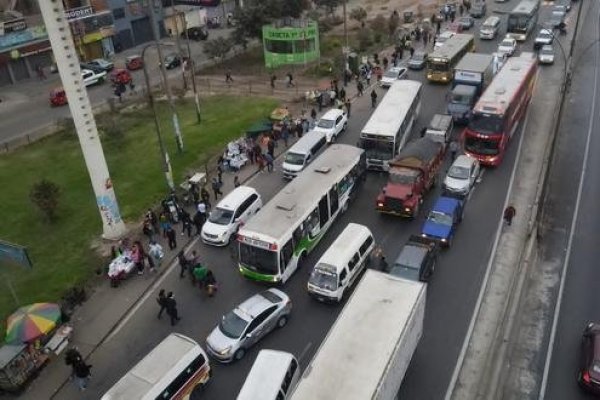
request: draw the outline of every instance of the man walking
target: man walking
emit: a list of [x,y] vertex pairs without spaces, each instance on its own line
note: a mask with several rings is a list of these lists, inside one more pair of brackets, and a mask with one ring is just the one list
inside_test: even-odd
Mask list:
[[72,366],[73,370],[73,375],[75,376],[76,382],[80,390],[80,391],[84,391],[87,387],[89,381],[89,377],[91,373],[91,365],[86,364],[83,359],[79,359],[74,362]]
[[154,262],[157,267],[160,267],[162,260],[164,257],[164,252],[162,246],[154,240],[150,242],[149,246],[149,250],[148,252],[149,256],[153,258]]
[[160,320],[163,312],[166,308],[166,301],[165,290],[161,289],[156,300],[160,308],[157,317]]
[[266,163],[268,173],[273,172],[274,166],[274,160],[273,156],[270,153],[268,153],[264,156]]
[[349,97],[345,102],[344,104],[346,109],[347,117],[350,118],[351,114],[351,103]]
[[212,188],[214,193],[215,199],[216,200],[217,200],[219,195],[223,196],[222,195],[224,194],[220,191],[221,187],[222,183],[219,182],[217,178],[213,177],[212,180]]
[[166,234],[168,241],[169,249],[172,250],[176,248],[177,246],[176,237],[176,233],[172,226],[170,225],[169,225],[166,230]]
[[172,292],[169,292],[166,299],[165,298],[166,307],[166,311],[170,318],[171,327],[172,326],[173,326],[181,319],[178,315],[177,305]]
[[450,152],[451,156],[451,161],[454,162],[455,158],[456,160],[458,150],[459,148],[458,143],[454,140],[450,142],[449,147]]
[[358,97],[363,96],[364,86],[361,80],[359,78],[357,81],[357,87]]
[[293,79],[293,77],[291,73],[288,73],[287,76],[287,87],[294,87],[295,85]]
[[189,261],[185,256],[184,252],[183,250],[179,252],[177,256],[179,265],[180,267],[180,273],[179,277],[184,279],[185,274],[189,267]]
[[508,226],[510,226],[514,217],[516,214],[516,209],[511,205],[509,205],[505,210],[503,215],[504,219],[507,223]]
[[232,83],[233,81],[233,79],[231,74],[231,70],[227,70],[226,73],[226,83]]
[[188,236],[189,239],[191,237],[192,229],[192,222],[190,214],[185,210],[183,209],[182,208],[181,212],[182,230],[181,235],[185,235],[186,232]]
[[371,93],[371,100],[372,108],[375,108],[376,106],[377,98],[378,96],[374,88]]

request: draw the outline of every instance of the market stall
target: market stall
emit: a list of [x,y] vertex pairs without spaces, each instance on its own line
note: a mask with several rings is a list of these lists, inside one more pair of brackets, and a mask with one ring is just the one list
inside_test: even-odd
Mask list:
[[123,252],[112,260],[108,267],[108,276],[111,281],[112,287],[117,286],[120,281],[128,277],[130,273],[134,270],[135,266],[132,255],[132,251],[128,249],[124,249]]
[[32,345],[22,344],[8,344],[0,347],[0,389],[9,392],[15,392],[20,391],[27,382],[34,374],[38,370],[43,366],[48,359],[48,356],[44,354]]

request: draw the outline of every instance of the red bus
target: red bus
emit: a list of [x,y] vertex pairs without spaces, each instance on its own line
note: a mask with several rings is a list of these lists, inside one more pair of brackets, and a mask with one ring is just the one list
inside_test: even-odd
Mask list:
[[497,74],[473,108],[472,116],[462,135],[462,142],[465,153],[479,160],[483,165],[492,166],[499,166],[504,156],[510,139],[514,133],[524,115],[532,95],[536,79],[537,67],[537,61],[532,53],[523,53],[518,57],[511,57]]

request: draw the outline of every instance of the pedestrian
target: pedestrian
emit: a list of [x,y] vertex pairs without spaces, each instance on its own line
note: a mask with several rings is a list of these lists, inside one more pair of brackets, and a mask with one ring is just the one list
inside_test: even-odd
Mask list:
[[459,12],[461,16],[463,15],[464,9],[463,5],[461,5],[463,4],[459,5]]
[[339,97],[341,100],[341,101],[345,102],[346,98],[346,93],[343,87],[342,87],[339,92]]
[[201,189],[200,196],[207,209],[209,209],[211,208],[210,197],[209,193],[205,186],[205,184]]
[[374,88],[371,93],[371,100],[372,108],[375,108],[376,106],[377,98],[378,96]]
[[387,57],[384,57],[383,60],[383,65],[385,70],[387,70],[389,63],[389,61]]
[[192,282],[193,286],[198,285],[198,287],[202,289],[204,285],[206,276],[208,270],[206,267],[199,263],[193,268],[191,272]]
[[453,23],[454,23],[455,19],[455,11],[453,10],[451,10],[450,15],[450,22]]
[[[274,154],[275,142],[273,139],[269,139],[268,143],[267,144],[267,154],[268,154],[272,157],[270,158],[274,158]],[[288,129],[285,126],[284,124],[284,129]]]
[[265,163],[265,158],[263,154],[261,153],[257,156],[257,160],[258,172],[261,173],[264,171]]
[[400,61],[403,58],[404,46],[402,46],[398,48],[398,57]]
[[164,253],[163,249],[161,245],[155,241],[151,241],[149,245],[148,255],[153,258],[154,262],[156,266],[160,267],[161,264],[164,257]]
[[87,387],[91,373],[92,366],[85,363],[84,359],[76,360],[72,366],[73,372],[74,377],[75,375],[76,382],[80,390],[80,391],[84,391]]
[[439,34],[441,30],[441,23],[439,20],[436,25],[436,33]]
[[154,234],[155,234],[153,226],[148,218],[145,218],[143,225],[143,229],[142,230],[144,235],[147,236],[148,240],[151,241],[154,239]]
[[200,235],[201,233],[202,227],[204,223],[205,219],[203,214],[198,211],[194,214],[193,221],[193,223],[196,229],[195,235]]
[[275,87],[275,83],[276,79],[277,79],[275,74],[273,74],[270,79],[270,85],[273,90]]
[[282,130],[281,136],[283,140],[284,144],[287,149],[288,146],[290,133],[288,128],[286,127],[288,126],[284,126],[284,127]]
[[82,360],[83,359],[77,348],[73,347],[75,348],[68,349],[65,354],[65,362],[67,366],[72,366],[77,362]]
[[192,230],[192,220],[190,215],[186,210],[182,209],[180,214],[181,214],[180,218],[182,223],[182,230],[181,235],[185,235],[186,232],[189,238],[193,235],[191,234]]
[[135,241],[132,249],[131,258],[138,270],[138,275],[142,275],[144,271],[145,253],[143,248],[141,242]]
[[458,149],[459,151],[459,146],[457,142],[454,140],[450,142],[449,147],[450,152],[451,156],[451,161],[454,162],[455,158],[456,160]]
[[209,269],[206,274],[204,281],[205,290],[206,290],[208,297],[213,297],[214,293],[216,292],[218,287],[216,279],[213,274],[212,270]]
[[[234,183],[234,188],[236,188],[240,186],[241,184],[239,180],[239,179],[238,175],[235,175],[234,178],[233,185]],[[286,145],[287,147],[287,144]]]
[[161,289],[156,300],[160,308],[157,317],[160,320],[163,312],[166,308],[166,299],[165,290]]
[[226,83],[232,83],[234,81],[232,77],[231,70],[228,69],[226,72],[226,80],[225,78]]
[[169,225],[169,221],[167,216],[165,212],[163,210],[160,214],[159,220],[162,233],[163,237],[167,238],[166,237],[166,232]]
[[43,68],[41,64],[38,64],[36,67],[36,69],[39,80],[45,80],[46,78]]
[[511,205],[509,205],[504,211],[504,212],[503,216],[505,221],[506,221],[509,226],[512,224],[512,221],[516,214],[516,209]]
[[346,109],[347,117],[350,118],[351,114],[351,103],[349,97],[345,102],[344,104]]
[[268,172],[272,172],[274,168],[274,158],[270,155],[272,154],[268,153],[264,156]]
[[212,188],[214,193],[215,199],[216,200],[217,200],[219,195],[223,195],[222,191],[221,193],[222,182],[219,182],[217,178],[213,176],[212,181]]
[[189,260],[185,257],[184,250],[182,250],[177,254],[178,263],[180,267],[180,271],[179,278],[184,278],[185,274],[189,267]]
[[153,210],[149,208],[147,211],[146,216],[147,219],[149,219],[154,228],[155,233],[157,233],[159,230],[159,223],[158,218],[156,214]]
[[361,80],[359,78],[357,81],[357,89],[358,95],[359,97],[363,96],[364,86]]
[[176,237],[176,233],[172,226],[170,225],[169,225],[166,232],[166,237],[167,235],[169,249],[172,250],[176,248],[177,246]]
[[409,49],[411,59],[412,58],[414,54],[415,50],[414,47],[410,46]]
[[388,263],[387,262],[381,246],[377,246],[374,250],[372,254],[372,265],[376,265],[379,270],[385,272],[387,272]]
[[420,136],[422,139],[425,135],[427,130],[427,126],[423,126],[420,131]]
[[315,119],[316,121],[317,116],[317,112],[314,107],[313,109],[312,107],[310,114],[310,115],[314,122]]
[[207,215],[207,206],[205,200],[202,199],[197,205],[196,208],[197,212],[201,215],[201,218],[203,219],[203,223],[206,219]]
[[172,326],[173,326],[181,319],[178,314],[176,301],[172,292],[169,292],[165,301],[166,303],[166,311],[170,318],[171,327]]
[[370,84],[371,79],[372,75],[372,70],[370,69],[368,70],[367,71],[366,76],[367,86],[371,85]]
[[294,87],[295,85],[294,83],[292,74],[289,72],[288,71],[287,78],[287,87]]

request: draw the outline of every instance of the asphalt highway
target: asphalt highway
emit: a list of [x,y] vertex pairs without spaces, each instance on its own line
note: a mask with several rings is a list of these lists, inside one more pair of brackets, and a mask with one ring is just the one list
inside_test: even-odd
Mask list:
[[[444,251],[428,289],[424,334],[415,354],[400,391],[400,398],[418,400],[443,398],[471,317],[486,265],[489,258],[494,234],[501,217],[502,207],[521,133],[518,129],[502,166],[485,171],[466,207],[465,217],[459,228],[452,248]],[[203,260],[214,272],[221,286],[218,295],[209,299],[190,285],[189,279],[180,279],[176,268],[156,287],[154,292],[123,327],[94,353],[90,361],[94,366],[94,374],[86,395],[90,398],[98,398],[172,330],[191,336],[202,344],[225,312],[266,286],[243,279],[238,272],[230,248],[215,248],[199,243],[195,246]],[[234,399],[260,349],[279,349],[294,353],[305,368],[343,306],[319,304],[307,295],[306,286],[310,268],[298,271],[282,288],[293,300],[292,316],[287,326],[268,335],[239,362],[229,365],[212,362],[214,377],[202,393],[195,393],[194,398],[213,399]],[[307,265],[313,265],[323,252],[349,222],[365,224],[371,229],[377,242],[381,245],[388,260],[393,260],[410,234],[419,234],[423,219],[439,192],[439,186],[428,195],[419,217],[412,221],[378,214],[374,209],[376,195],[387,180],[385,174],[370,172],[356,199],[330,230],[314,252],[308,256]],[[424,73],[411,71],[408,78],[424,81],[424,95],[420,116],[412,132],[427,124],[433,114],[445,112],[445,96],[450,86],[428,84],[424,79]],[[356,144],[360,130],[371,114],[370,99],[365,95],[354,103],[348,131],[339,138],[341,143]],[[160,321],[155,317],[158,309],[154,300],[159,288],[174,291],[182,319],[173,330],[165,317]],[[271,174],[259,174],[247,184],[256,188],[266,201],[284,186],[280,168]],[[495,41],[477,42],[477,52],[493,52],[502,34]],[[69,384],[56,398],[73,399],[74,390]],[[501,5],[487,4],[493,8],[507,10],[514,7],[515,0]],[[531,50],[531,39],[520,47]],[[484,21],[480,18],[471,33],[478,32],[477,26]],[[127,290],[126,284],[115,290]],[[378,89],[380,99],[385,90]],[[445,174],[447,164],[439,177]]]

